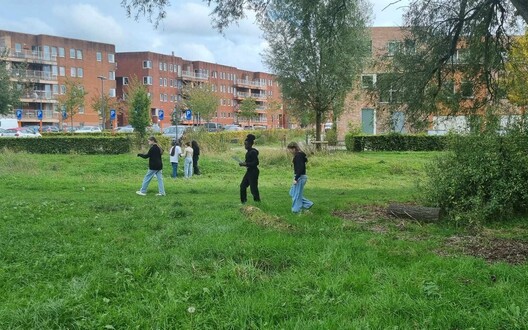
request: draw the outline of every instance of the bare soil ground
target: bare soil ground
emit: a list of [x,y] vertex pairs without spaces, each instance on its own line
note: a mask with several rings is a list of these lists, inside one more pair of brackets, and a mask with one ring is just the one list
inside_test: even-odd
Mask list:
[[[485,229],[473,235],[464,234],[449,237],[445,239],[443,245],[436,253],[443,255],[462,254],[482,258],[489,262],[504,262],[512,264],[522,264],[528,262],[528,241],[524,240],[500,237],[504,234],[499,231],[485,230]],[[351,221],[369,230],[379,233],[387,233],[391,231],[405,231],[410,224],[419,224],[419,222],[412,220],[396,218],[386,212],[386,207],[374,205],[369,205],[363,206],[355,205],[346,210],[333,212],[333,215],[341,218],[346,221]],[[411,235],[401,235],[403,239],[419,239],[419,236]],[[420,239],[427,239],[423,237]]]

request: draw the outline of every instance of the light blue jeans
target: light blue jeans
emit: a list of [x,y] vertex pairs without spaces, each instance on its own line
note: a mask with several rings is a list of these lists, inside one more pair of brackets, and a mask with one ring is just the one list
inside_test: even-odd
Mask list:
[[297,213],[304,209],[309,209],[313,204],[313,202],[303,197],[303,190],[305,185],[307,181],[307,175],[301,175],[298,180],[296,184],[292,184],[289,193],[292,199],[292,212]]
[[149,169],[146,174],[143,181],[142,186],[140,190],[142,193],[146,193],[147,191],[148,186],[154,175],[156,176],[158,182],[158,186],[159,194],[164,195],[165,195],[164,185],[162,173],[162,170],[151,170]]
[[184,177],[186,178],[190,178],[193,174],[193,162],[192,157],[186,157],[184,160]]

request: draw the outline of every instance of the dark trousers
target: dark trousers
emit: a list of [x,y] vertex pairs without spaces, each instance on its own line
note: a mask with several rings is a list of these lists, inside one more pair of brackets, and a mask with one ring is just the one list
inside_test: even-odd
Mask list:
[[242,203],[247,203],[247,188],[249,185],[251,193],[253,196],[254,201],[260,201],[260,197],[258,187],[259,168],[253,169],[248,169],[243,178],[240,184],[240,199]]
[[198,166],[199,155],[193,155],[193,174],[195,175],[199,175],[201,174]]

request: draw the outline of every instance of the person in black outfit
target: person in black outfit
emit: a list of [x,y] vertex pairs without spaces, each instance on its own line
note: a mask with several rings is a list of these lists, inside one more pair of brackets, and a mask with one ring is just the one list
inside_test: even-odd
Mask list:
[[162,169],[163,168],[162,159],[163,149],[159,146],[158,142],[154,136],[148,137],[148,142],[150,146],[148,153],[144,154],[142,153],[138,153],[137,156],[142,158],[149,159],[149,168],[145,176],[140,190],[135,192],[139,195],[145,196],[147,192],[148,185],[153,177],[156,176],[158,183],[158,192],[157,196],[165,196],[165,192],[163,180]]
[[258,170],[259,161],[258,157],[259,153],[257,149],[253,148],[254,141],[256,137],[252,134],[248,134],[244,142],[244,146],[247,151],[245,155],[245,161],[238,164],[241,166],[247,168],[246,172],[240,184],[240,199],[242,203],[247,203],[247,188],[249,185],[252,196],[255,202],[260,202],[260,198],[258,186],[259,168]]
[[191,146],[193,150],[193,174],[195,175],[199,175],[201,174],[198,166],[198,162],[200,153],[200,148],[197,142],[198,141],[192,140],[191,145]]

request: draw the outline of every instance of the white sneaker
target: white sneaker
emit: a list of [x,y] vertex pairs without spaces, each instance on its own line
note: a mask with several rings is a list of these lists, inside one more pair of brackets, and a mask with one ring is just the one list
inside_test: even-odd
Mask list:
[[155,195],[157,196],[165,196],[165,194],[158,193],[158,194]]
[[137,195],[146,196],[146,193],[144,193],[140,191],[136,191],[136,193]]

